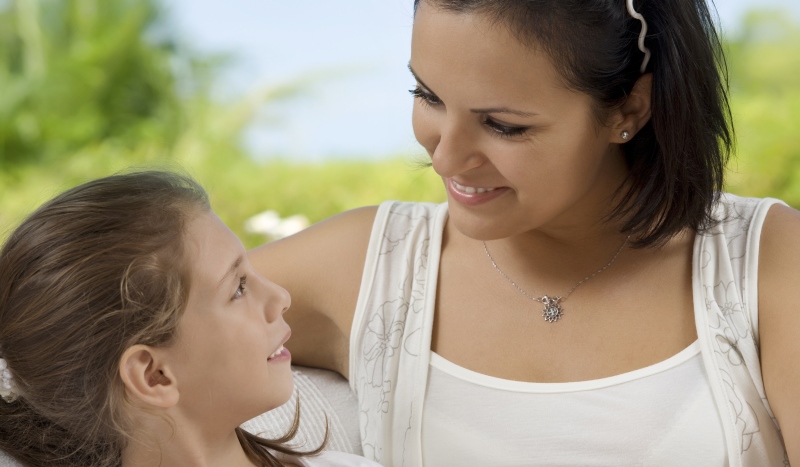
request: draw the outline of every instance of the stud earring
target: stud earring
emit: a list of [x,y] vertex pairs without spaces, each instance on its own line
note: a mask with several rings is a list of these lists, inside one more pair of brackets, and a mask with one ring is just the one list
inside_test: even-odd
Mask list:
[[630,135],[628,131],[622,131],[621,135],[620,135],[623,140],[627,140],[628,139]]

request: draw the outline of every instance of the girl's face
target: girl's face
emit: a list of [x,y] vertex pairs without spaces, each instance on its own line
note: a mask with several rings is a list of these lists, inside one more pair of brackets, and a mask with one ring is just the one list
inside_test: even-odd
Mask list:
[[608,211],[612,194],[628,174],[626,165],[617,144],[610,144],[617,135],[609,128],[597,122],[588,96],[566,88],[546,53],[522,44],[502,26],[478,15],[442,11],[423,2],[417,11],[413,31],[410,67],[417,80],[413,125],[416,137],[431,157],[434,170],[443,178],[448,194],[450,218],[458,230],[470,237],[485,240],[503,238],[538,229],[551,230],[581,228],[598,223]]
[[179,326],[176,345],[170,349],[176,361],[175,369],[181,404],[201,420],[209,420],[218,426],[237,425],[255,416],[281,405],[291,397],[293,381],[290,365],[290,354],[282,347],[292,332],[282,316],[290,304],[290,296],[286,290],[259,275],[249,263],[245,249],[234,233],[211,211],[199,215],[189,224],[186,237],[187,255],[191,269],[191,283],[187,305]]

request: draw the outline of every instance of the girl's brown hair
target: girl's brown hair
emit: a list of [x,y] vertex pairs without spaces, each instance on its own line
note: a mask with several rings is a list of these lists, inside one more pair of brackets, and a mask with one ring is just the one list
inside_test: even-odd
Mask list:
[[[0,252],[0,355],[7,361],[17,387],[18,398],[12,402],[0,401],[0,448],[24,464],[34,466],[118,466],[132,428],[123,405],[129,403],[117,367],[124,351],[135,343],[164,348],[172,343],[188,296],[190,276],[184,257],[183,239],[186,226],[193,216],[210,209],[206,193],[193,179],[176,173],[149,171],[114,176],[92,181],[63,193],[39,208],[12,233]],[[298,455],[319,453],[324,445],[309,453],[299,453],[283,445],[295,435],[299,419],[299,403],[293,426],[285,436],[273,442],[237,429],[237,435],[248,457],[258,465],[277,466],[282,465],[267,449]]]

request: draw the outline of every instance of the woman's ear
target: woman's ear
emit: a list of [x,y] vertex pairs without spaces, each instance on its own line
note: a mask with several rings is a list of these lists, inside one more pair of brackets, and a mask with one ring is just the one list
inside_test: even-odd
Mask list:
[[156,349],[143,345],[134,345],[124,352],[119,365],[120,374],[127,393],[140,401],[152,406],[163,408],[168,408],[177,404],[179,397],[175,376],[171,371],[164,356]]
[[639,130],[647,124],[651,117],[652,73],[648,73],[639,77],[633,87],[624,104],[618,109],[612,125],[612,129],[611,142],[619,144],[625,143],[631,140]]

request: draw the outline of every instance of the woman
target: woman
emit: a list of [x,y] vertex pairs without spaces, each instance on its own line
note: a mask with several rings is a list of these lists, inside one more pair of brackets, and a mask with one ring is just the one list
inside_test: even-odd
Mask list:
[[297,431],[298,418],[286,437],[271,442],[238,428],[242,423],[287,401],[292,393],[291,356],[283,345],[292,333],[282,317],[291,304],[287,291],[254,272],[238,239],[210,209],[204,190],[189,178],[165,172],[142,172],[99,179],[70,190],[42,206],[12,233],[0,253],[0,430],[0,448],[27,466],[292,466],[377,465],[349,454],[322,452],[323,446],[301,453],[287,444]]
[[278,277],[296,299],[289,321],[304,334],[293,342],[297,363],[332,369],[348,377],[359,400],[364,454],[386,465],[787,465],[800,460],[800,344],[795,337],[800,327],[800,242],[800,214],[775,200],[756,200],[721,194],[725,162],[732,144],[723,57],[705,0],[624,1],[620,0],[417,0],[409,66],[417,81],[413,122],[415,134],[447,188],[448,204],[389,203],[344,213],[295,236],[251,251],[251,262],[267,277]]

